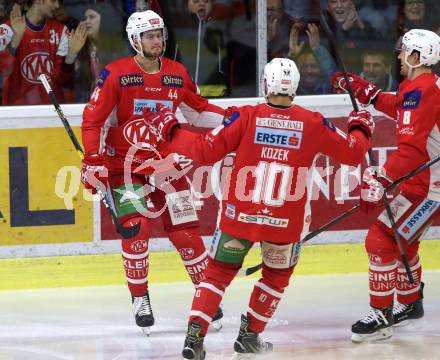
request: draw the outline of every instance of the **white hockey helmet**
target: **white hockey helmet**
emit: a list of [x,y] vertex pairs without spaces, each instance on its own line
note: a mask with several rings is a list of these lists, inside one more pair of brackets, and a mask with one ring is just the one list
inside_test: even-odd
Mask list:
[[137,53],[144,55],[135,46],[137,43],[141,48],[141,34],[148,31],[157,30],[162,30],[163,34],[164,44],[164,50],[165,48],[165,42],[167,39],[167,30],[164,23],[163,19],[159,15],[153,11],[147,10],[148,11],[137,12],[133,13],[129,18],[127,22],[126,30],[130,44]]
[[263,75],[263,86],[266,99],[268,95],[282,95],[295,96],[300,79],[300,75],[295,62],[287,58],[275,58],[265,65]]
[[[407,32],[403,35],[402,42],[402,48],[405,52],[405,62],[408,66],[413,68],[421,66],[432,66],[436,64],[440,59],[440,37],[434,32],[428,30],[420,29],[412,29]],[[417,51],[420,55],[420,61],[418,65],[412,66],[408,63],[407,58],[411,55],[413,51]]]

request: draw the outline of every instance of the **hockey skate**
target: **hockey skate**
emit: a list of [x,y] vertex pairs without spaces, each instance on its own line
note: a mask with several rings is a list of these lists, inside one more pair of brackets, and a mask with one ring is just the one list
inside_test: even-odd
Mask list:
[[222,321],[220,320],[224,317],[223,316],[222,306],[220,305],[216,313],[212,319],[211,326],[218,332],[222,329],[223,325]]
[[148,290],[144,296],[136,297],[132,296],[132,302],[133,312],[135,319],[137,325],[142,328],[142,330],[146,336],[149,336],[151,332],[150,328],[154,325],[154,318],[152,310]]
[[205,359],[206,354],[203,343],[204,337],[200,334],[201,328],[201,324],[193,320],[189,323],[188,327],[188,331],[185,339],[184,346],[182,353],[183,359],[201,360]]
[[392,307],[381,309],[374,308],[372,307],[367,315],[361,320],[352,325],[352,335],[351,340],[356,343],[384,340],[390,338],[393,334],[392,327],[394,318],[393,315]]
[[421,297],[416,301],[412,303],[408,304],[403,304],[396,302],[393,307],[394,326],[403,326],[408,324],[409,320],[418,319],[424,317],[423,298],[423,292],[424,284],[425,283],[421,282],[420,287],[420,291]]
[[241,319],[241,323],[240,327],[239,334],[234,344],[234,350],[235,352],[231,359],[232,360],[236,360],[253,359],[257,355],[264,354],[272,352],[273,348],[272,344],[263,340],[258,333],[253,332],[248,329],[249,323],[249,318],[242,314]]

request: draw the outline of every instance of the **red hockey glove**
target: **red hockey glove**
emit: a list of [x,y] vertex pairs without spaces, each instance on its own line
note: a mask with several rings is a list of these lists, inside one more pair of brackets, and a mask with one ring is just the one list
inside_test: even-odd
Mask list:
[[223,120],[222,124],[226,127],[230,126],[240,115],[239,110],[239,108],[235,106],[229,106],[225,111],[224,119]]
[[[353,73],[347,73],[355,98],[363,105],[366,106],[370,105],[373,100],[382,90],[373,84],[368,82],[359,76]],[[332,75],[331,81],[333,88],[337,93],[339,88],[344,92],[348,92],[345,80],[342,72],[337,72]]]
[[171,140],[173,130],[177,127],[179,127],[178,121],[174,113],[170,109],[163,105],[158,103],[156,106],[157,112],[153,113],[148,107],[144,108],[143,113],[144,120],[147,125],[152,133],[156,136],[159,141],[167,141]]
[[108,176],[108,172],[105,166],[105,158],[101,155],[96,156],[85,156],[82,161],[81,180],[85,188],[91,192],[92,194],[96,194],[96,188],[99,186],[102,191],[105,192]]
[[352,111],[349,115],[347,124],[349,133],[355,129],[359,129],[363,131],[368,138],[371,138],[375,127],[375,124],[371,113],[365,110],[362,110],[358,112]]
[[[383,200],[384,192],[384,187],[388,186],[390,183],[387,179],[381,176],[380,178],[381,182],[378,180],[376,171],[379,167],[369,167],[364,170],[362,177],[361,190],[360,207],[363,212],[367,213],[373,209],[377,207],[381,206]],[[381,168],[379,173],[383,173],[383,168]]]

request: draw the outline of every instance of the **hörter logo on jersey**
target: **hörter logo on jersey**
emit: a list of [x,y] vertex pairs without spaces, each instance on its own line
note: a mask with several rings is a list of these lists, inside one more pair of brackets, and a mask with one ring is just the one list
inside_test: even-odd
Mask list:
[[28,55],[24,58],[21,64],[21,71],[22,75],[28,82],[36,84],[40,84],[41,83],[38,77],[41,74],[51,74],[53,70],[53,63],[48,53],[37,52]]
[[288,148],[295,149],[299,149],[301,145],[302,136],[302,132],[296,131],[282,130],[267,128],[260,127],[256,127],[256,131],[254,141],[255,144],[267,145]]
[[155,136],[152,134],[150,134],[149,130],[145,123],[143,119],[138,119],[130,122],[126,124],[123,130],[123,134],[126,141],[138,149],[147,150],[151,151],[151,147],[147,145],[150,139],[150,136]]
[[128,75],[123,75],[119,77],[121,87],[136,86],[143,86],[144,84],[144,79],[142,75],[138,74],[126,74]]
[[183,77],[174,75],[162,75],[162,85],[164,86],[179,87],[183,87]]

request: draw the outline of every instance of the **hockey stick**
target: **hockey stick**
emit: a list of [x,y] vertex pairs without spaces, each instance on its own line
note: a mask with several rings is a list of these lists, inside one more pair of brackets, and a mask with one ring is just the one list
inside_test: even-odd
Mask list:
[[[68,134],[68,135],[74,146],[80,159],[84,159],[84,153],[82,148],[77,139],[56,98],[45,75],[46,74],[41,74],[39,78],[52,102],[59,117],[62,122],[64,127]],[[140,223],[134,225],[129,227],[124,227],[120,222],[115,212],[111,206],[107,194],[104,194],[101,188],[98,187],[96,190],[102,201],[105,207],[111,216],[112,220],[116,227],[119,234],[124,238],[131,238],[137,235],[140,229]]]
[[[359,108],[354,96],[354,94],[348,78],[346,68],[339,54],[338,48],[335,39],[331,30],[328,25],[323,12],[321,10],[320,16],[322,25],[325,32],[333,48],[335,54],[336,60],[339,66],[342,71],[344,79],[346,83],[347,90],[349,94],[354,110],[358,113]],[[410,268],[407,256],[403,247],[402,242],[395,223],[395,220],[385,194],[384,193],[383,200],[384,206],[393,231],[393,236],[396,242],[402,262],[404,265],[410,283],[414,285],[414,280]],[[374,158],[371,147],[368,151],[368,155],[371,166],[378,166]],[[380,177],[378,175],[378,181],[381,183]]]
[[[385,188],[384,192],[385,194],[390,191],[396,187],[401,183],[406,180],[414,176],[438,162],[440,161],[440,154],[438,156],[427,162],[423,164],[417,168],[402,176],[396,180],[391,184]],[[304,239],[300,241],[304,243],[311,239],[335,224],[341,220],[347,217],[361,206],[357,204],[345,212],[330,221],[307,235]],[[250,275],[262,268],[262,263],[245,269],[241,269],[237,275]]]

